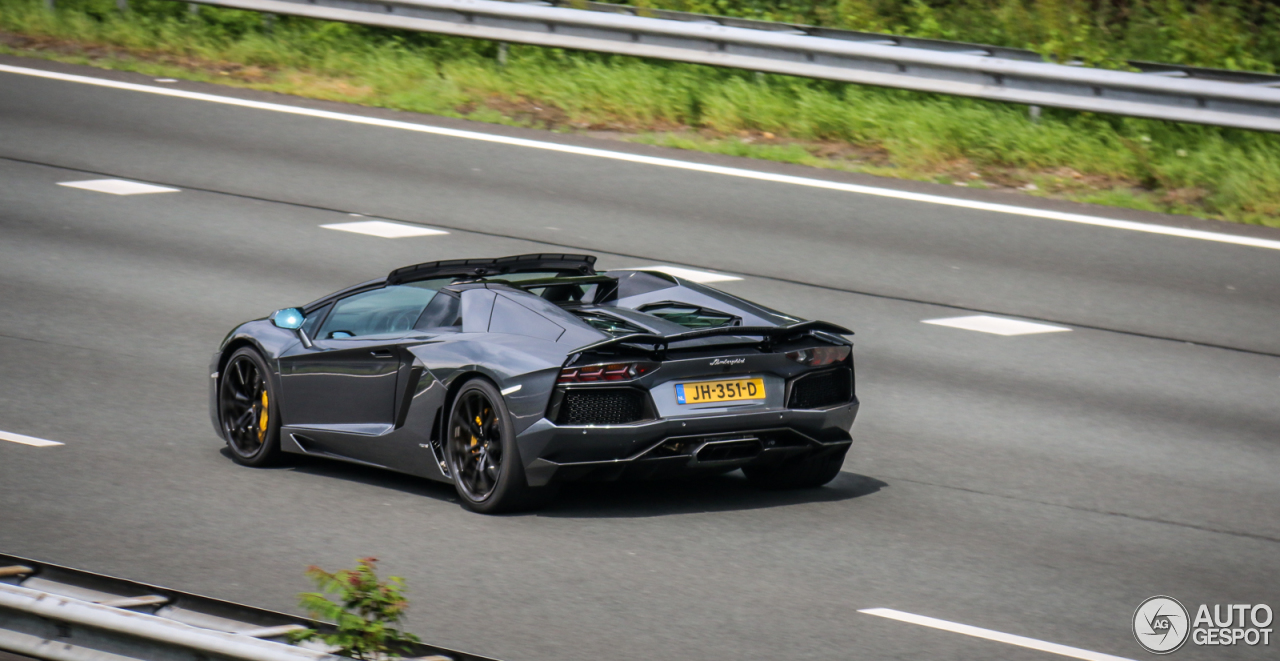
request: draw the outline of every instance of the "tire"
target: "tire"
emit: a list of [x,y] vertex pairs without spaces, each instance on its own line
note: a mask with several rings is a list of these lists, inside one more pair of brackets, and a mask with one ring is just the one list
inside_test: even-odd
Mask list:
[[254,348],[244,347],[234,352],[228,359],[219,376],[218,405],[219,419],[224,438],[234,461],[245,466],[263,467],[279,463],[282,454],[279,443],[280,428],[277,398],[268,377],[269,371],[261,355]]
[[528,485],[515,439],[514,427],[502,396],[492,383],[480,377],[465,382],[453,399],[444,440],[446,459],[461,505],[477,513],[492,514],[526,511],[543,506],[554,496],[555,488],[551,486],[534,488]]
[[774,465],[748,466],[743,468],[744,474],[749,482],[761,488],[774,489],[799,489],[820,487],[830,482],[839,474],[848,450],[847,446],[836,451],[798,457]]

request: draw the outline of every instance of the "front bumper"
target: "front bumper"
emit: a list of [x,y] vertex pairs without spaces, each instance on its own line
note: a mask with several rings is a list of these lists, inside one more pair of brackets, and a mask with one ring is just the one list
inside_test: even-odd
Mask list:
[[859,407],[857,401],[821,410],[775,410],[658,420],[618,426],[558,426],[546,419],[539,420],[516,438],[530,486],[541,486],[554,481],[603,480],[668,477],[703,472],[720,472],[748,465],[765,464],[799,455],[843,451],[852,443],[849,432]]

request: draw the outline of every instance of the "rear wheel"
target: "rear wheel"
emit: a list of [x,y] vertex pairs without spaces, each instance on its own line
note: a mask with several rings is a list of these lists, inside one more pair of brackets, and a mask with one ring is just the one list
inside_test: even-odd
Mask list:
[[233,353],[220,373],[219,402],[219,413],[223,434],[234,461],[244,465],[258,467],[275,463],[280,458],[278,407],[267,376],[268,372],[265,362],[253,348],[245,347]]
[[526,480],[513,429],[504,401],[496,387],[486,380],[478,378],[465,383],[454,397],[446,439],[446,455],[449,468],[462,504],[472,511],[490,514],[528,510],[544,505],[555,493],[552,487],[530,487]]
[[821,487],[831,481],[839,474],[848,450],[847,446],[836,451],[798,457],[776,464],[744,467],[743,471],[748,481],[757,486],[772,489],[793,489]]

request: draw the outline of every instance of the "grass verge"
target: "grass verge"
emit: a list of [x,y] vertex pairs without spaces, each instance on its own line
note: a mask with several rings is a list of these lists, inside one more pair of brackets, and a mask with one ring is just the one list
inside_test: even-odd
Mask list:
[[117,13],[111,0],[64,0],[52,14],[37,0],[0,0],[0,52],[361,104],[504,124],[575,132],[651,144],[880,175],[1280,227],[1280,135],[1051,110],[1033,123],[1022,106],[605,55],[512,46],[505,66],[498,64],[493,43],[287,18],[268,24],[258,14],[206,8],[193,17],[184,4],[162,0],[132,0],[130,12]]

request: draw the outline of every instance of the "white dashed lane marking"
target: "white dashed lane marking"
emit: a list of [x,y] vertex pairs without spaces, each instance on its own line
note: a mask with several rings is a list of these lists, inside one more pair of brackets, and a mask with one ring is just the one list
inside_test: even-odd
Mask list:
[[742,280],[741,277],[706,271],[670,266],[659,265],[655,266],[634,267],[620,270],[636,270],[657,271],[680,278],[699,283],[710,283]]
[[1133,661],[1126,658],[1063,645],[948,621],[884,608],[873,608],[858,611],[862,613],[971,636],[1087,661]]
[[449,234],[445,231],[412,225],[374,220],[321,225],[322,228],[375,236],[383,238],[400,238]]
[[75,188],[116,195],[130,195],[179,192],[179,189],[118,179],[101,179],[99,180],[91,180],[67,182],[58,182],[60,186]]
[[0,440],[37,447],[48,447],[65,445],[62,443],[13,433],[0,431]]
[[983,315],[925,320],[921,323],[937,325],[1006,336],[1070,331],[1070,328]]
[[1206,231],[1120,220],[1102,217],[954,198],[875,187],[676,160],[468,131],[277,104],[154,86],[143,85],[0,64],[2,72],[221,104],[375,126],[587,156],[757,180],[984,211],[1179,237],[1280,250],[1280,241]]

